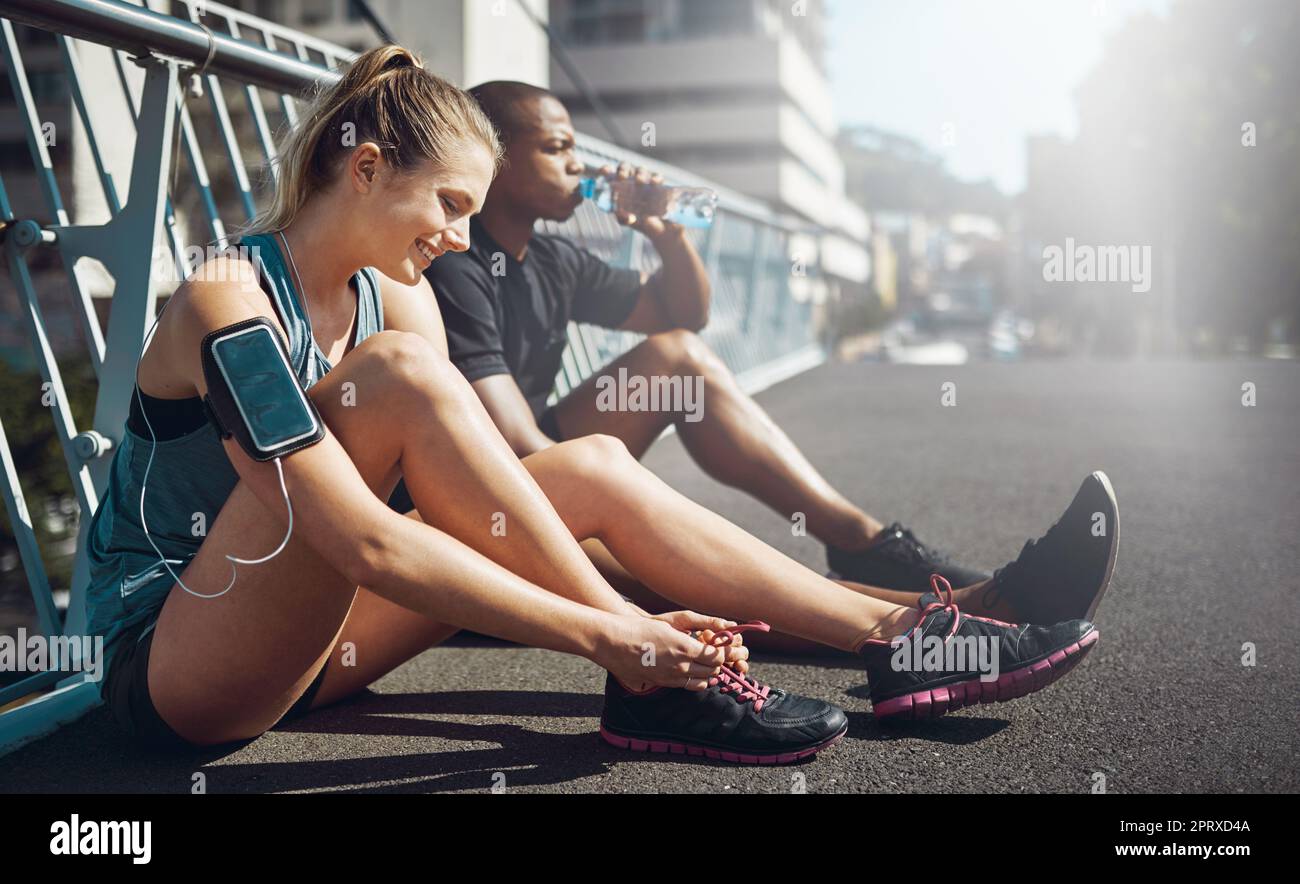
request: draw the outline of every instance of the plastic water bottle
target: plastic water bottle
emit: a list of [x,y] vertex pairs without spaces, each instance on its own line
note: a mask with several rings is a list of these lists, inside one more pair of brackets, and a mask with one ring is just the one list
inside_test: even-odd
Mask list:
[[717,208],[718,196],[712,189],[698,187],[676,187],[639,183],[631,179],[610,178],[598,173],[582,179],[581,192],[584,198],[593,202],[596,207],[606,212],[621,210],[642,217],[660,217],[667,221],[689,228],[707,228],[712,225]]

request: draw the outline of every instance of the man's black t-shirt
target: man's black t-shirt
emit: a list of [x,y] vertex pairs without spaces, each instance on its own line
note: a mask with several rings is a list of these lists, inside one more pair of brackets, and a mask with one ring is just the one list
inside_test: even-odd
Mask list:
[[518,262],[494,241],[475,216],[471,221],[471,246],[465,253],[448,253],[435,260],[425,272],[435,292],[446,328],[450,359],[470,382],[496,374],[512,373],[536,418],[542,414],[562,363],[568,321],[574,320],[616,329],[633,311],[641,283],[640,272],[613,267],[561,236],[534,234],[523,262]]

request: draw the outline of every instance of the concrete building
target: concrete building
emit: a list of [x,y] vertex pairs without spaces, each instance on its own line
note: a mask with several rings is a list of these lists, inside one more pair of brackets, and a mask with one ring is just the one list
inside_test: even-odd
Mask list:
[[[844,167],[835,147],[836,125],[824,60],[824,6],[821,0],[550,0],[552,28],[576,66],[606,106],[622,140],[633,149],[762,200],[821,229],[816,239],[820,271],[838,284],[862,285],[870,275],[869,224],[865,212],[846,197]],[[550,84],[572,109],[577,129],[605,138],[610,137],[589,102],[553,58]]]
[[1011,202],[988,181],[972,182],[957,179],[945,167],[942,157],[930,152],[916,139],[870,126],[854,126],[842,131],[838,140],[849,196],[869,208],[874,243],[885,260],[877,262],[873,285],[886,312],[923,313],[945,321],[984,321],[1000,308],[1009,306],[1007,230],[1012,220]]
[[[373,11],[400,43],[421,54],[429,68],[465,88],[488,79],[516,79],[546,87],[549,76],[549,55],[546,37],[517,0],[368,0]],[[238,0],[230,4],[278,23],[357,50],[376,45],[375,32],[348,0]],[[544,22],[548,14],[546,0],[522,0],[531,14]]]

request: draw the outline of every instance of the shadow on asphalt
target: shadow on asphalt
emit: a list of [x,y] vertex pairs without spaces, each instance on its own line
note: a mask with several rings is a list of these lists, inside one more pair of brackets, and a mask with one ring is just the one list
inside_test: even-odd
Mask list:
[[848,739],[888,742],[904,740],[913,740],[962,746],[971,745],[992,736],[1009,726],[1009,722],[1002,719],[968,717],[946,717],[928,721],[879,723],[870,712],[848,712],[849,726]]
[[[593,733],[554,734],[506,723],[471,724],[406,717],[402,715],[457,714],[599,718],[601,697],[574,693],[522,691],[468,691],[425,694],[365,695],[276,728],[286,732],[370,737],[425,738],[500,745],[491,749],[464,748],[438,752],[339,760],[222,766],[223,776],[256,781],[266,776],[277,791],[349,786],[351,791],[370,791],[423,793],[481,788],[498,771],[505,773],[511,785],[553,785],[609,772],[613,763],[654,764],[696,764],[734,770],[734,764],[697,757],[620,751],[594,738]],[[880,725],[869,712],[851,712],[846,742],[885,742],[908,739],[952,745],[968,745],[990,737],[1008,726],[1007,720],[965,717],[899,725]],[[414,780],[395,785],[393,780]]]

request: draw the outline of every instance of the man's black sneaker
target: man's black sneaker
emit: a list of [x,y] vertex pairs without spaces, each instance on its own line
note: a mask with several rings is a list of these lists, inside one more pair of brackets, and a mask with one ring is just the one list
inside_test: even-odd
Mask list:
[[1100,635],[1094,625],[1084,620],[1071,620],[1050,626],[1018,625],[962,613],[953,601],[951,586],[940,575],[934,575],[934,592],[922,595],[919,605],[922,620],[907,634],[888,641],[869,639],[859,651],[866,662],[874,717],[878,719],[921,720],[935,718],[964,706],[1007,701],[1041,690],[1071,670],[1095,645]]
[[893,590],[922,593],[929,590],[931,574],[940,573],[951,585],[961,588],[988,580],[987,574],[951,563],[946,555],[921,543],[908,528],[896,522],[882,530],[866,550],[849,552],[827,545],[827,557],[831,579],[842,579]]
[[[601,719],[601,737],[615,746],[636,751],[681,754],[748,764],[783,764],[799,760],[837,743],[848,729],[845,712],[833,705],[758,683],[725,665],[703,692],[661,687],[640,694],[629,691],[611,675],[607,675],[604,708]],[[731,634],[760,624],[746,624],[715,635],[714,644],[729,643]]]
[[1026,542],[1017,560],[997,570],[979,598],[989,608],[1002,598],[1009,603],[1017,619],[1033,623],[1053,623],[1074,619],[1092,620],[1111,579],[1117,555],[1120,531],[1117,503],[1110,480],[1100,470],[1087,477],[1064,514],[1041,539]]

